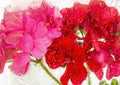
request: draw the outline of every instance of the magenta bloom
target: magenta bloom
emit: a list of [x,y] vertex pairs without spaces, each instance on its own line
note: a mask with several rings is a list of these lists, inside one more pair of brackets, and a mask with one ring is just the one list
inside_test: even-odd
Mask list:
[[[6,10],[4,14],[4,17],[1,24],[1,28],[0,32],[2,32],[1,35],[4,34],[4,38],[0,39],[0,43],[4,44],[4,46],[2,45],[0,45],[1,49],[0,50],[1,51],[0,56],[1,66],[0,68],[2,73],[5,61],[12,59],[13,60],[13,64],[10,67],[10,68],[15,74],[20,75],[25,74],[27,71],[29,67],[30,61],[30,55],[31,55],[37,59],[41,59],[46,53],[47,51],[47,47],[52,43],[53,39],[57,38],[61,36],[60,28],[61,22],[60,14],[58,10],[57,9],[53,7],[48,5],[47,3],[43,1],[41,5],[37,8],[31,8],[27,10],[22,11],[10,12],[9,12]],[[4,61],[4,55],[7,55],[7,57]],[[4,54],[1,53],[3,52]],[[9,53],[9,58],[8,56]]]
[[[60,29],[61,20],[60,18],[60,14],[56,8],[52,7],[50,7],[47,3],[43,2],[42,2],[41,6],[38,8],[32,9],[34,8],[32,8],[28,10],[29,14],[30,15],[24,15],[24,22],[26,23],[25,27],[26,27],[25,29],[26,33],[30,34],[30,35],[33,39],[34,46],[33,47],[32,52],[31,50],[32,55],[38,59],[40,59],[45,55],[47,51],[47,47],[50,46],[50,45],[52,42],[54,38],[56,38],[60,37],[61,34]],[[57,11],[59,16],[55,16],[55,15]]]

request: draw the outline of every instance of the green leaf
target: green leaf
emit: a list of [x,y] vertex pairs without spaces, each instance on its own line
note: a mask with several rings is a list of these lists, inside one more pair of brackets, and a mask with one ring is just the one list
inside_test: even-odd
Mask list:
[[99,85],[110,85],[104,80],[100,82]]
[[112,85],[118,85],[118,83],[117,79],[112,79],[111,84]]

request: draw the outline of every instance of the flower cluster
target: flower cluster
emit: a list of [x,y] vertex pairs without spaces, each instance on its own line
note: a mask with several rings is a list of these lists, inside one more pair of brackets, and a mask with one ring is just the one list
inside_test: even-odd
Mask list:
[[72,81],[73,85],[78,85],[82,83],[85,78],[86,80],[87,75],[86,64],[92,72],[94,72],[99,79],[102,79],[103,75],[103,68],[107,66],[107,73],[106,75],[108,79],[110,79],[115,76],[119,76],[120,74],[120,58],[119,60],[120,54],[119,55],[120,49],[120,39],[119,35],[120,27],[120,17],[116,9],[112,7],[108,7],[104,2],[97,0],[92,0],[88,5],[77,3],[75,3],[73,7],[69,8],[61,9],[61,13],[63,17],[62,35],[60,38],[54,40],[52,44],[48,49],[46,56],[46,61],[48,65],[52,68],[56,68],[61,66],[64,65],[66,66],[66,70],[62,77],[61,76],[61,81],[64,85],[68,85],[68,81],[69,79]]
[[30,57],[32,56],[36,58],[36,59],[40,59],[45,55],[47,51],[47,47],[52,43],[53,39],[57,38],[61,35],[60,28],[61,21],[60,14],[57,8],[50,6],[45,2],[43,1],[41,4],[41,6],[37,8],[30,8],[27,10],[12,12],[10,12],[6,10],[4,14],[4,18],[2,21],[0,31],[0,72],[2,72],[4,67],[5,62],[8,60],[13,60],[13,64],[10,67],[10,68],[15,74],[20,75],[25,74],[29,67]]
[[103,67],[107,67],[106,77],[109,79],[120,75],[120,17],[117,10],[112,7],[108,7],[103,1],[97,0],[91,0],[89,4],[85,4],[75,3],[73,7],[69,8],[65,8],[59,11],[56,7],[49,6],[44,0],[39,7],[35,8],[30,8],[26,10],[13,12],[9,12],[5,9],[4,17],[1,24],[0,31],[0,72],[3,72],[4,67],[5,63],[9,60],[14,60],[10,68],[15,74],[20,75],[25,74],[29,67],[31,57],[33,57],[37,60],[42,59],[43,56],[45,56],[45,60],[49,67],[55,69],[64,65],[66,68],[65,72],[60,79],[63,85],[68,85],[69,79],[75,85],[80,85],[86,78],[88,76],[87,71],[88,68],[101,80],[103,76]]

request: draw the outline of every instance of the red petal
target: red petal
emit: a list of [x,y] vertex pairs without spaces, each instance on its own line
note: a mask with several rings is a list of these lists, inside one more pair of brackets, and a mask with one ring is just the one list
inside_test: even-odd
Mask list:
[[72,49],[74,44],[74,40],[73,40],[71,35],[67,35],[69,36],[61,37],[60,42],[61,40],[61,46],[65,49],[69,51],[71,51],[71,49]]
[[96,61],[91,60],[90,59],[87,63],[91,71],[95,72],[97,77],[101,80],[103,76],[103,72],[102,75],[101,73],[99,75],[99,72],[101,72],[103,71],[99,71],[102,69],[102,64],[98,63],[94,62]]
[[[72,67],[72,73],[71,78],[70,78],[73,84],[74,85],[81,85],[84,80],[85,80],[87,76],[87,72],[85,67],[81,64],[77,63],[74,63]],[[69,68],[69,70],[70,70],[70,69]]]
[[106,75],[107,79],[111,79],[112,77],[116,77],[120,75],[120,66],[119,61],[115,61],[111,62],[108,66],[107,73]]
[[104,72],[103,74],[103,69],[99,69],[99,70],[95,72],[95,73],[99,80],[102,80],[103,76]]
[[54,69],[59,67],[60,66],[64,64],[65,60],[64,54],[62,53],[57,53],[57,55],[55,51],[51,51],[53,52],[47,52],[46,57],[46,61],[49,66],[50,67]]
[[77,44],[76,43],[74,47],[71,55],[74,61],[77,62],[84,63],[86,59],[86,54],[83,48]]
[[73,85],[80,85],[83,81],[84,80],[85,80],[87,76],[87,72],[85,68],[82,64],[76,63],[72,63],[68,64],[65,72],[61,78],[61,81],[63,85],[68,85],[68,80],[70,79],[72,81]]
[[63,85],[68,85],[68,80],[70,79],[70,75],[71,71],[70,68],[71,70],[72,66],[71,64],[68,64],[66,68],[66,70],[60,79],[60,81],[61,81]]

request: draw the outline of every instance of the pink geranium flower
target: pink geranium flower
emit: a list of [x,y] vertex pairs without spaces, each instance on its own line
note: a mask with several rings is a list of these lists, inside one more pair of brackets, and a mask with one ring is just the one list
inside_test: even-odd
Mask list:
[[[2,24],[1,30],[4,34],[4,38],[0,38],[0,42],[4,44],[6,44],[5,45],[1,47],[0,51],[2,50],[4,54],[0,53],[0,60],[2,63],[2,68],[1,68],[3,71],[4,64],[6,60],[12,59],[13,61],[12,66],[11,64],[10,68],[15,74],[20,75],[25,74],[27,71],[29,67],[30,61],[30,57],[31,55],[37,59],[40,59],[45,55],[47,51],[47,47],[52,43],[53,39],[57,38],[61,36],[60,28],[61,22],[60,14],[58,10],[54,7],[50,6],[45,2],[43,1],[41,5],[39,7],[35,8],[31,8],[27,10],[22,11],[10,12],[9,12],[6,10],[4,14],[4,17],[1,24]],[[5,55],[9,56],[8,55],[10,52],[14,52],[12,53],[11,53],[9,58],[7,58],[4,62],[3,57]],[[37,11],[38,10],[40,11]],[[56,14],[58,15],[55,15]]]

